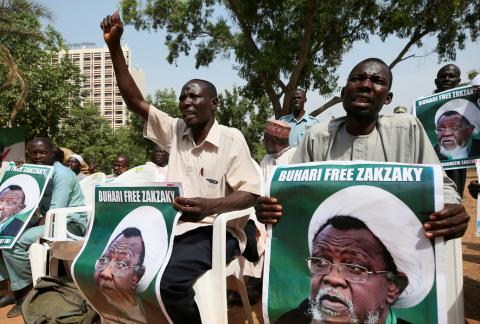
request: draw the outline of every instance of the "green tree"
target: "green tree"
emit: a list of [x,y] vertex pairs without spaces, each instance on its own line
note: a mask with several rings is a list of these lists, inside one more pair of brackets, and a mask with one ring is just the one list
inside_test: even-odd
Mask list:
[[369,30],[373,30],[375,20],[371,19],[378,11],[374,0],[338,1],[297,0],[273,1],[247,1],[231,0],[225,1],[199,0],[173,1],[166,0],[148,1],[142,8],[142,1],[134,0],[122,0],[123,18],[137,28],[166,29],[166,44],[169,50],[168,60],[171,64],[182,54],[189,55],[192,47],[196,47],[196,67],[207,66],[218,56],[235,56],[239,75],[248,82],[243,89],[244,94],[250,98],[260,99],[267,94],[277,118],[290,112],[290,102],[294,91],[297,87],[318,89],[323,94],[329,93],[336,88],[335,70],[341,61],[342,54],[347,51],[355,40],[367,38]]
[[246,140],[253,158],[259,162],[266,153],[263,143],[263,134],[265,127],[266,120],[274,114],[267,96],[257,101],[253,101],[242,95],[240,88],[235,88],[231,91],[226,90],[219,96],[220,102],[219,107],[216,113],[216,117],[219,123],[230,127],[234,127],[240,130],[244,136]]
[[[51,19],[52,15],[49,9],[43,5],[31,0],[5,0],[0,3],[0,37],[20,37],[36,40],[44,40],[44,35],[37,29],[30,29],[28,25],[24,25],[23,20],[19,17],[26,16]],[[19,90],[18,96],[11,110],[11,118],[13,118],[25,101],[28,93],[28,81],[21,70],[19,68],[11,54],[9,47],[0,43],[0,65],[3,65],[5,77],[0,82],[0,91],[18,86]]]
[[[67,117],[69,110],[80,106],[81,96],[81,89],[80,85],[81,79],[79,71],[68,59],[62,60],[56,64],[51,64],[54,60],[54,55],[63,45],[63,41],[59,33],[49,26],[41,39],[33,39],[22,34],[16,35],[0,35],[0,43],[8,50],[25,80],[25,84],[15,82],[13,86],[5,88],[0,91],[0,125],[21,126],[27,130],[27,139],[36,136],[50,136],[53,140],[58,135],[61,120]],[[16,15],[19,21],[26,29],[40,32],[40,23],[38,17],[20,14]],[[0,64],[0,84],[3,84],[10,79],[9,68]],[[26,94],[26,99],[19,111],[18,98],[24,95],[23,85],[29,85]]]
[[151,102],[154,106],[163,111],[169,115],[175,118],[180,118],[181,114],[180,110],[178,106],[178,98],[173,88],[168,89],[162,89],[156,90],[153,99],[149,98],[149,102]]
[[480,28],[480,22],[478,18],[480,11],[480,2],[467,0],[448,1],[434,0],[422,1],[402,0],[400,1],[386,1],[380,9],[378,17],[379,25],[377,31],[383,42],[388,37],[392,35],[408,41],[392,62],[389,66],[392,68],[402,61],[418,55],[409,53],[413,46],[419,48],[423,46],[422,40],[427,36],[437,37],[436,47],[433,51],[437,53],[439,62],[449,60],[455,60],[457,48],[463,50],[468,34],[472,41],[476,41]]
[[480,70],[469,70],[467,74],[469,81],[472,81],[480,72]]
[[77,107],[70,110],[69,116],[62,121],[60,132],[56,140],[56,144],[62,147],[67,147],[76,153],[81,154],[87,163],[94,161],[96,162],[98,170],[108,174],[111,173],[113,161],[118,154],[122,153],[128,155],[130,162],[130,167],[145,164],[149,159],[153,143],[143,137],[143,120],[138,116],[131,114],[127,125],[114,131],[108,121],[100,115],[100,110],[98,106],[89,103],[82,107]]
[[[338,87],[335,72],[344,55],[356,40],[368,41],[370,35],[377,34],[384,40],[389,36],[395,36],[406,40],[407,44],[392,63],[392,67],[402,60],[413,56],[409,52],[414,46],[421,47],[423,38],[427,36],[437,36],[438,44],[435,50],[441,60],[454,59],[457,47],[462,49],[468,30],[473,41],[477,39],[480,23],[477,18],[480,10],[480,2],[465,0],[450,1],[432,0],[419,1],[411,0],[389,1],[361,0],[328,1],[308,0],[288,0],[282,1],[268,0],[252,1],[230,0],[217,1],[211,0],[186,0],[182,1],[156,0],[143,1],[137,0],[122,0],[123,18],[138,29],[166,30],[165,41],[169,51],[168,60],[171,64],[182,54],[189,55],[195,47],[196,67],[207,66],[218,56],[228,57],[234,54],[240,76],[248,82],[243,90],[248,97],[258,99],[267,94],[277,118],[290,112],[290,102],[295,88],[315,89],[326,96]],[[335,98],[336,103],[342,99]]]
[[56,139],[56,144],[61,147],[65,147],[70,149],[76,153],[81,154],[85,161],[89,163],[95,160],[98,170],[109,173],[112,167],[112,163],[115,156],[117,147],[115,141],[115,136],[109,122],[100,115],[100,111],[98,106],[89,103],[82,107],[75,107],[70,110],[68,117],[62,120],[60,131]]

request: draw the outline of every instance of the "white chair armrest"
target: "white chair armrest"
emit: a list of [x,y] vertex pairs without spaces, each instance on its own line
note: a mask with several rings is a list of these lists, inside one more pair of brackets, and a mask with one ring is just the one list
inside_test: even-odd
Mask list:
[[67,215],[71,213],[81,212],[85,212],[89,213],[93,210],[91,206],[77,206],[79,207],[74,207],[58,208],[49,210],[46,215],[44,234],[44,237],[56,239],[61,240],[67,240]]
[[[219,278],[225,278],[226,274],[226,243],[227,223],[232,220],[237,219],[244,217],[248,218],[251,213],[254,212],[254,208],[252,207],[247,209],[228,212],[217,215],[213,223],[212,250],[212,256],[214,256],[212,262],[212,270],[215,272],[219,272],[218,275],[222,277]],[[220,255],[222,257],[217,257]]]

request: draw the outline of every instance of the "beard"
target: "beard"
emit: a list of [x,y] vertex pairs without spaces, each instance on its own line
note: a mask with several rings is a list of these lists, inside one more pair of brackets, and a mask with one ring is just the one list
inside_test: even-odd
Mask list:
[[466,145],[462,147],[458,145],[455,146],[455,148],[449,150],[445,149],[441,144],[440,147],[440,154],[446,156],[449,160],[456,159],[464,158],[468,157],[468,149],[467,145]]
[[[325,323],[326,321],[335,322],[335,318],[341,316],[341,314],[333,310],[324,308],[321,303],[323,298],[327,295],[333,296],[337,298],[347,306],[347,310],[349,318],[347,323],[360,323],[360,322],[354,308],[352,300],[348,297],[344,296],[340,293],[338,289],[330,287],[320,289],[314,299],[310,298],[308,310],[308,314],[312,317],[311,318],[310,324],[316,324]],[[380,314],[379,310],[374,312],[368,312],[367,317],[363,323],[368,324],[375,324],[379,322]]]

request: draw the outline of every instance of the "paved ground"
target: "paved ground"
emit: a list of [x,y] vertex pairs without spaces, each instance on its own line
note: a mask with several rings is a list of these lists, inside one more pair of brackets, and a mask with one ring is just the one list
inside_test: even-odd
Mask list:
[[[476,217],[476,200],[472,199],[466,191],[464,201],[466,209],[471,218],[468,230],[464,237],[462,242],[463,248],[464,282],[464,292],[465,314],[466,323],[471,324],[480,324],[480,238],[474,234],[476,229],[475,225]],[[241,307],[232,307],[229,312],[229,322],[235,324],[246,323]],[[11,306],[8,306],[0,309],[0,323],[5,324],[20,324],[24,322],[20,317],[15,319],[7,319],[6,314]],[[253,315],[255,323],[263,323],[261,312],[261,301],[252,307]],[[467,184],[476,177],[475,171],[469,171],[467,178]],[[1,285],[0,290],[6,290]]]

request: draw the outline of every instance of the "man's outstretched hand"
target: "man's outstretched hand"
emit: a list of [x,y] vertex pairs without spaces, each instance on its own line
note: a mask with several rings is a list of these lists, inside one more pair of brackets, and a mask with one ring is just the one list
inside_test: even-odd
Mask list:
[[101,28],[104,34],[104,40],[108,46],[113,45],[120,45],[120,39],[123,33],[123,29],[124,27],[123,23],[120,18],[119,12],[117,10],[113,15],[109,15],[102,20],[100,24],[100,28]]

